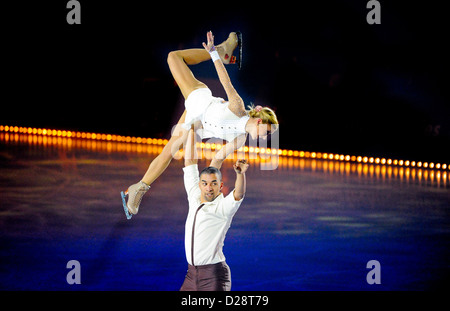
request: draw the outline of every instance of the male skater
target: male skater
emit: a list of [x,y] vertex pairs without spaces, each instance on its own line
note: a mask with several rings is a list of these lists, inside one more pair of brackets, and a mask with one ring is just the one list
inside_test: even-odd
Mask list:
[[194,132],[191,128],[186,145],[184,176],[184,181],[189,203],[189,210],[185,226],[185,250],[188,263],[188,269],[181,291],[229,291],[231,287],[231,279],[230,270],[226,262],[222,249],[226,233],[231,224],[232,219],[243,200],[246,189],[246,182],[245,173],[249,166],[246,160],[238,160],[233,166],[236,173],[235,189],[225,197],[221,192],[223,185],[221,173],[216,167],[207,167],[199,174],[195,149]]

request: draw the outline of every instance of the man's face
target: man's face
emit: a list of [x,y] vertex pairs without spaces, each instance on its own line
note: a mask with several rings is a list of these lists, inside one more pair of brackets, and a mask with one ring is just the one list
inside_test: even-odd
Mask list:
[[214,200],[220,194],[223,187],[223,183],[218,177],[216,174],[209,174],[205,173],[200,176],[200,180],[199,185],[201,192],[201,201],[204,202],[210,202]]

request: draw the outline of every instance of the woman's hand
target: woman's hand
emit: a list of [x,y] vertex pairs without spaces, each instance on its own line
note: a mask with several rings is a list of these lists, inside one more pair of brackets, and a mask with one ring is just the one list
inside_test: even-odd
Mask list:
[[207,32],[207,40],[208,44],[202,43],[203,46],[207,52],[211,52],[215,50],[214,41],[214,37],[211,31]]

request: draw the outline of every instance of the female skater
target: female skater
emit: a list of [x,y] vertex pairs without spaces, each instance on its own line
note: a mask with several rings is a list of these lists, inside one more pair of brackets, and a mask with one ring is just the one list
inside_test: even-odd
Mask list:
[[[203,127],[201,138],[215,137],[229,141],[222,149],[217,152],[210,165],[219,169],[226,157],[244,144],[248,133],[254,140],[258,137],[264,137],[276,130],[278,126],[278,120],[272,109],[259,106],[254,107],[246,112],[243,101],[232,85],[224,64],[234,63],[236,59],[232,54],[236,47],[241,48],[241,34],[232,32],[226,41],[214,47],[214,38],[211,30],[207,35],[207,44],[203,43],[204,49],[192,49],[173,51],[169,53],[168,60],[169,68],[185,99],[185,110],[178,122],[169,141],[159,155],[151,162],[147,171],[141,181],[128,187],[126,191],[121,193],[124,210],[128,220],[133,214],[137,214],[143,195],[150,189],[150,185],[160,176],[170,163],[174,155],[185,142],[189,131],[194,124],[200,122]],[[213,97],[211,91],[206,85],[195,78],[188,65],[194,65],[212,59],[222,85],[228,97],[227,102],[220,98]]]

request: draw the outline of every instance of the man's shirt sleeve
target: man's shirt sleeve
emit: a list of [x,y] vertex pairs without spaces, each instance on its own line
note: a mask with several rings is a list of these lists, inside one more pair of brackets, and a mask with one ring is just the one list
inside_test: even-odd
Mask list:
[[188,198],[189,203],[199,200],[201,193],[199,186],[199,176],[198,165],[194,164],[183,168],[184,174],[184,182],[185,188]]

